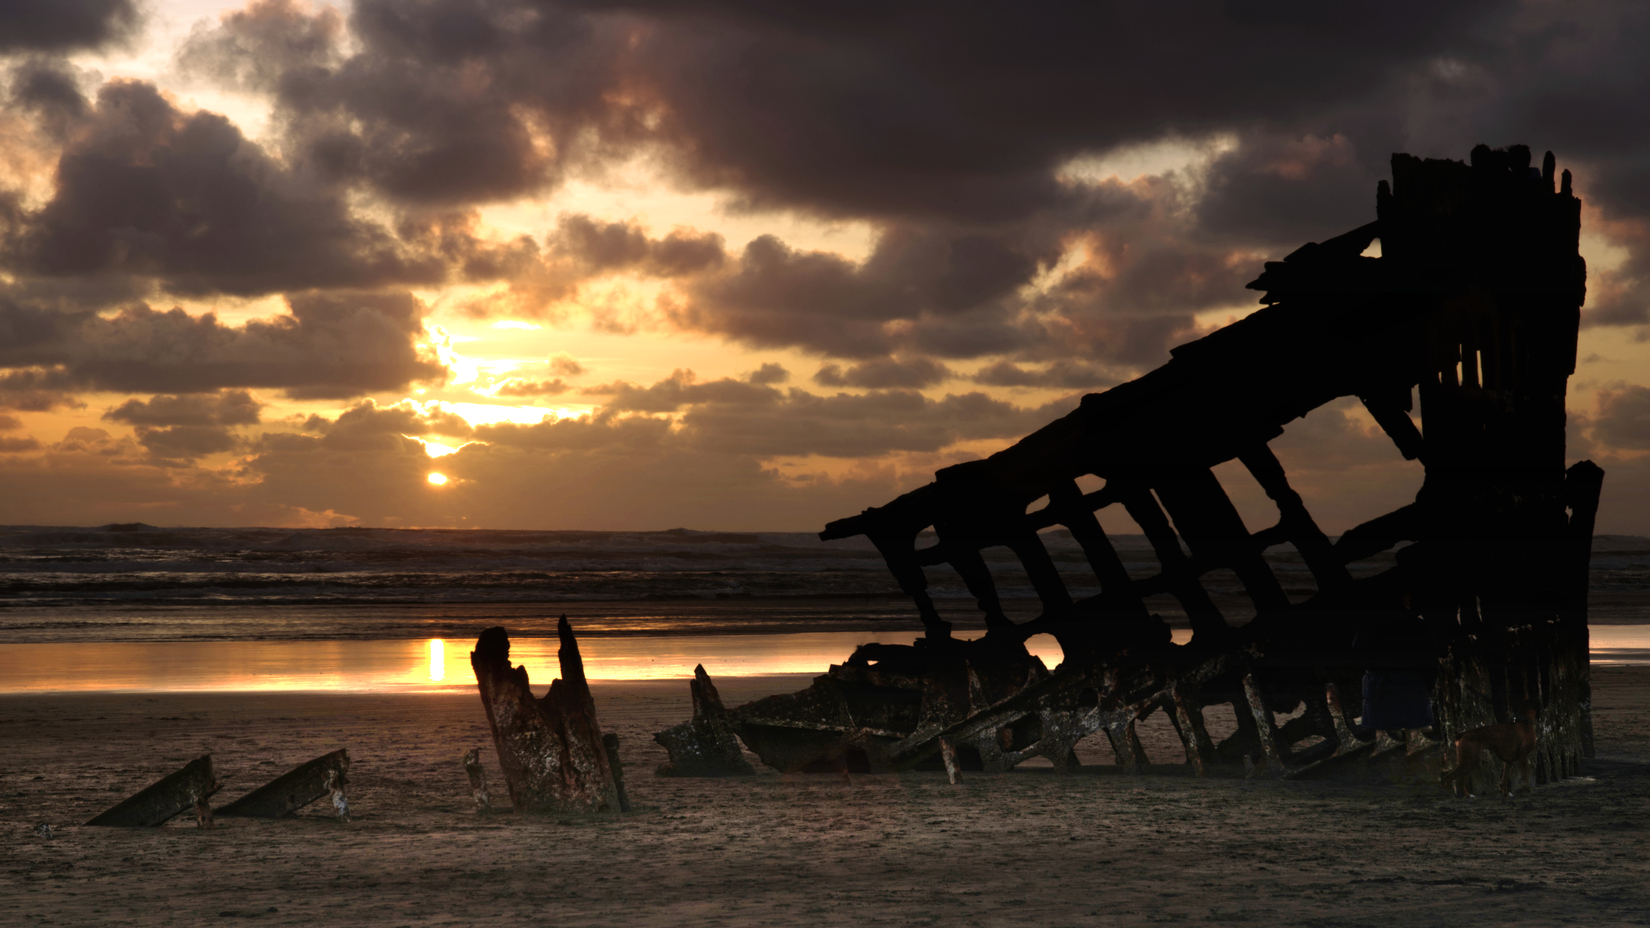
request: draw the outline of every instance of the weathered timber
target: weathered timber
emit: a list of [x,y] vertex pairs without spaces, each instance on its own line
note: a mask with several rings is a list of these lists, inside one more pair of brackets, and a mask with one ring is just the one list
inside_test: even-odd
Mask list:
[[727,711],[712,681],[702,664],[696,666],[694,678],[689,683],[693,709],[692,720],[654,734],[655,740],[667,750],[671,759],[657,769],[658,776],[712,777],[754,775],[755,771],[743,755],[727,717]]
[[499,626],[483,631],[470,658],[512,804],[516,812],[621,811],[617,782],[602,736],[575,637],[564,615],[558,623],[560,675],[543,698],[533,697],[526,668],[510,665],[508,632]]
[[87,826],[134,827],[152,827],[161,825],[185,811],[195,811],[202,826],[211,827],[210,807],[203,816],[199,810],[222,785],[214,776],[211,755],[203,755],[88,821]]
[[333,793],[332,779],[335,775],[342,780],[347,774],[350,761],[346,750],[340,749],[304,763],[216,810],[216,815],[234,817],[277,818],[289,815],[306,806]]
[[[1266,264],[1251,284],[1264,308],[1171,351],[1167,363],[1131,381],[1083,398],[1075,410],[989,457],[938,470],[932,483],[824,527],[821,540],[867,536],[913,603],[927,633],[915,646],[867,645],[804,691],[726,710],[727,727],[766,763],[784,769],[835,769],[840,762],[871,769],[1006,770],[1034,755],[1070,765],[1077,740],[1104,731],[1125,771],[1145,765],[1132,725],[1160,707],[1172,718],[1195,770],[1223,764],[1412,780],[1459,733],[1493,722],[1520,698],[1539,704],[1541,732],[1533,763],[1539,783],[1572,774],[1592,746],[1586,622],[1589,547],[1603,473],[1588,461],[1565,468],[1564,400],[1575,357],[1587,272],[1578,250],[1581,203],[1549,154],[1536,171],[1524,145],[1498,150],[1478,145],[1468,163],[1396,155],[1375,192],[1375,219]],[[1312,515],[1269,443],[1315,409],[1359,401],[1393,443],[1393,461],[1417,461],[1424,474],[1415,500],[1330,538]],[[988,633],[980,641],[957,642],[933,605],[924,569],[949,566],[973,596]],[[1003,546],[1018,558],[1043,609],[1032,621],[1011,622],[983,549]],[[1107,536],[1098,510],[1120,504],[1150,540],[1157,570],[1130,573]],[[1246,527],[1217,475],[1234,459],[1249,471],[1277,508],[1276,524]],[[1072,533],[1102,591],[1078,601],[1037,533],[1061,525]],[[1213,571],[1231,571],[1255,610],[1250,622],[1229,621],[1207,583]],[[1180,600],[1195,635],[1178,647],[1145,603],[1164,592]],[[1044,631],[1059,640],[1066,662],[1051,674],[1030,673],[1023,642]],[[1231,702],[1239,731],[1212,747],[1202,726],[1203,706]],[[1298,574],[1280,578],[1262,552],[1293,544],[1317,588],[1302,592]],[[1349,565],[1389,550],[1395,566],[1355,576]],[[1305,710],[1280,727],[1275,716]]]
[[478,814],[488,814],[491,810],[490,794],[487,787],[485,770],[480,759],[481,748],[473,748],[463,756],[463,763],[472,791]]

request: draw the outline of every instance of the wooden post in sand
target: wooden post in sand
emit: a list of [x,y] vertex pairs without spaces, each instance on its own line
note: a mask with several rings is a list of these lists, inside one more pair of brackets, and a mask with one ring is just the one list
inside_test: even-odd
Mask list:
[[564,615],[558,625],[561,646],[558,654],[561,672],[543,699],[532,696],[527,669],[510,665],[508,632],[502,627],[488,628],[478,639],[471,661],[513,807],[519,812],[621,811],[622,803],[584,672],[577,643]]
[[87,822],[87,826],[144,827],[158,826],[186,811],[196,810],[201,827],[211,827],[210,809],[203,816],[200,811],[206,800],[222,786],[214,776],[210,754],[203,756],[109,809]]
[[302,764],[217,810],[218,816],[272,818],[286,816],[321,798],[331,796],[340,821],[348,821],[347,802],[340,806],[350,761],[346,750],[340,749]]

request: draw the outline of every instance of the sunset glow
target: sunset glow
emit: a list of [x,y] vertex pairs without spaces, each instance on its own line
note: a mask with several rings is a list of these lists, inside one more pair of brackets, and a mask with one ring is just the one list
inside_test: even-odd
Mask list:
[[444,474],[432,472],[428,475],[427,479],[430,484],[438,486],[444,485],[448,482],[448,478]]
[[[1536,75],[1583,60],[1615,61],[1616,44],[1521,63],[1474,39],[1482,26],[1517,50],[1559,48],[1508,28],[1429,14],[1375,61],[1365,31],[1331,15],[1318,22],[1327,72],[1307,92],[1229,54],[1268,30],[1222,12],[1165,58],[1139,57],[1152,43],[1082,53],[1050,46],[1045,69],[987,52],[1091,31],[1079,8],[1040,9],[972,31],[975,12],[935,18],[933,29],[905,36],[899,21],[839,11],[840,24],[808,39],[737,5],[699,25],[652,9],[554,3],[408,4],[390,30],[372,4],[195,0],[99,1],[88,10],[148,9],[144,16],[87,13],[62,35],[10,27],[0,190],[19,199],[0,256],[0,330],[36,332],[0,362],[0,466],[0,524],[300,525],[334,519],[386,526],[809,530],[927,483],[939,469],[989,454],[1169,359],[1169,350],[1246,316],[1259,304],[1245,285],[1270,261],[1368,220],[1392,150],[1459,158],[1479,141],[1551,148],[1583,199],[1589,300],[1569,396],[1574,450],[1610,471],[1600,531],[1650,531],[1650,459],[1640,424],[1650,403],[1645,220],[1631,191],[1640,153],[1536,114],[1564,111]],[[1274,447],[1326,532],[1336,533],[1413,498],[1417,472],[1353,400],[1288,424]],[[1213,100],[1196,79],[1149,82],[1130,106],[1097,110],[1089,102],[1163,67],[1233,85]],[[427,469],[432,457],[465,479],[462,500],[377,475]],[[1579,100],[1610,99],[1616,88],[1575,73],[1558,83]],[[1230,490],[1238,507],[1275,522],[1270,499],[1247,484]],[[750,72],[724,66],[730,36],[749,43]],[[583,36],[577,57],[544,44],[551,35]],[[495,36],[482,54],[458,36]],[[522,492],[572,484],[578,493]]]

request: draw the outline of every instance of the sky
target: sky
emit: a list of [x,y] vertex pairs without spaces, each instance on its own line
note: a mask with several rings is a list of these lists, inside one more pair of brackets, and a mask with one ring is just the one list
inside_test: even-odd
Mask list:
[[[1392,152],[1463,159],[1478,142],[1553,151],[1584,202],[1582,250],[1590,268],[1578,368],[1568,395],[1570,460],[1593,459],[1607,471],[1599,531],[1650,534],[1650,76],[1650,8],[1631,2],[932,3],[596,2],[533,0],[14,0],[0,5],[0,524],[147,524],[811,531],[928,482],[936,469],[999,450],[1098,392],[1167,362],[1169,349],[1254,312],[1262,263],[1368,222]],[[1273,445],[1322,526],[1333,534],[1411,500],[1422,479],[1352,400],[1293,422]],[[1277,517],[1238,466],[1217,468],[1253,531]],[[1106,509],[1108,531],[1135,530]]]

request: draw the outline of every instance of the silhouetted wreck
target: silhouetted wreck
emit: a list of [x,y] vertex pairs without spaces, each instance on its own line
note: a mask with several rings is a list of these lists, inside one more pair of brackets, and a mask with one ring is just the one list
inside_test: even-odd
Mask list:
[[[1566,170],[1557,184],[1552,153],[1534,170],[1527,147],[1475,148],[1469,164],[1397,154],[1378,189],[1376,221],[1268,264],[1250,288],[1264,292],[1262,310],[1171,352],[1171,361],[1136,380],[1084,398],[1078,409],[989,458],[942,469],[931,484],[825,528],[822,540],[867,535],[917,608],[927,632],[914,646],[868,645],[803,691],[730,709],[705,698],[697,719],[659,736],[668,747],[730,730],[771,767],[895,770],[925,765],[1003,770],[1038,754],[1065,767],[1079,738],[1103,732],[1125,769],[1145,761],[1134,723],[1161,708],[1176,725],[1189,763],[1200,773],[1222,761],[1306,777],[1366,769],[1438,771],[1441,741],[1507,716],[1509,703],[1540,703],[1539,781],[1571,775],[1591,749],[1586,608],[1588,556],[1603,472],[1588,461],[1565,470],[1565,387],[1574,366],[1586,268],[1578,252],[1580,206]],[[1423,463],[1425,482],[1412,503],[1329,539],[1314,520],[1268,445],[1288,423],[1340,397],[1357,397],[1405,458]],[[957,640],[929,597],[924,567],[955,568],[982,610],[988,632],[976,641]],[[982,550],[999,545],[1014,552],[1042,603],[1041,615],[1019,624],[1006,617]],[[1119,505],[1150,539],[1161,569],[1149,578],[1131,578],[1095,513]],[[1211,467],[1238,460],[1277,506],[1277,523],[1250,533]],[[1102,592],[1074,600],[1038,532],[1061,525],[1079,542]],[[1222,567],[1238,577],[1256,613],[1246,625],[1231,627],[1202,580]],[[1316,591],[1293,602],[1261,552],[1291,544],[1310,571]],[[1195,632],[1180,646],[1144,599],[1160,593],[1177,597]],[[1216,746],[1204,730],[1204,707],[1231,703],[1238,730]],[[1052,673],[1023,646],[1034,633],[1054,635],[1066,657]],[[1347,566],[1405,543],[1391,569],[1355,580]],[[1077,481],[1089,474],[1104,482],[1085,494]],[[697,758],[726,755],[707,743]],[[1274,714],[1300,712],[1280,726]]]

